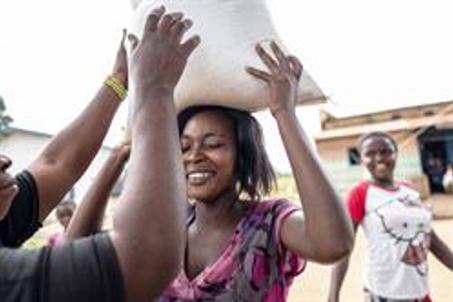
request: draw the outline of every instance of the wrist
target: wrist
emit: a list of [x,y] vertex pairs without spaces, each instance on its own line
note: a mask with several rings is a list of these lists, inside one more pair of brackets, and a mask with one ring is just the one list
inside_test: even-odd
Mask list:
[[124,167],[127,161],[124,157],[119,155],[113,156],[113,155],[109,158],[107,160],[104,166],[105,170],[105,175],[113,175],[111,176],[115,179],[112,180],[115,181],[119,174],[123,171],[123,167]]
[[136,88],[134,97],[135,96],[132,108],[132,120],[137,122],[143,118],[148,124],[151,116],[156,117],[160,117],[166,113],[164,112],[172,112],[176,110],[175,107],[173,95],[173,91],[165,88],[149,87],[145,87],[141,88]]
[[339,301],[339,292],[337,291],[332,292],[331,290],[328,297],[328,301],[331,302],[335,302]]
[[104,82],[103,84],[108,88],[118,97],[119,101],[123,101],[127,96],[127,92],[128,92],[127,88],[124,84],[124,80],[123,82],[116,74],[111,74],[113,75],[108,76]]
[[135,94],[141,98],[150,99],[148,98],[157,99],[162,99],[173,98],[174,93],[174,89],[173,87],[169,87],[162,85],[155,85],[144,83],[137,83],[135,90]]
[[274,118],[278,120],[280,119],[287,118],[296,118],[296,115],[295,108],[280,108],[276,110],[272,110],[271,112]]
[[126,89],[128,88],[127,73],[119,71],[113,71],[111,75],[117,79]]

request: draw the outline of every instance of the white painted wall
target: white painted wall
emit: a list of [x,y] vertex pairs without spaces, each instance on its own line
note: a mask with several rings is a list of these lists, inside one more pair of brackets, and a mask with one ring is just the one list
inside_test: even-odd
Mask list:
[[[0,138],[0,153],[7,155],[13,160],[13,164],[9,171],[11,174],[15,174],[26,168],[38,156],[40,152],[49,141],[51,137],[50,135],[24,130],[14,129],[10,135],[5,138]],[[110,152],[108,147],[102,147],[86,172],[79,181],[75,184],[75,198],[76,202],[79,202],[91,183]]]

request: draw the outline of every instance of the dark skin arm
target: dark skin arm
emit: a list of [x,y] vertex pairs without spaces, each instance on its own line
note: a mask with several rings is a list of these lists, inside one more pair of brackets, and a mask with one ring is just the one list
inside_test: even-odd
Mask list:
[[85,195],[81,203],[73,216],[65,233],[65,240],[73,240],[91,235],[100,231],[102,226],[105,211],[111,192],[121,173],[129,157],[130,151],[130,146],[126,145],[122,145],[114,148]]
[[[83,174],[97,153],[110,126],[113,118],[121,103],[119,98],[109,87],[102,85],[94,99],[89,104],[80,115],[54,137],[28,169],[33,175],[37,184],[39,199],[39,220],[43,221]],[[123,44],[124,36],[117,54],[115,64],[112,73],[127,87],[127,67],[126,52]]]
[[433,230],[431,233],[431,237],[430,250],[437,259],[444,265],[452,271],[453,271],[453,252],[437,234]]
[[270,91],[269,108],[276,121],[287,154],[289,159],[304,213],[304,217],[300,212],[292,213],[282,224],[281,239],[288,250],[302,257],[324,263],[331,263],[349,254],[353,246],[353,229],[345,206],[336,193],[311,148],[307,135],[296,117],[295,108],[297,97],[298,84],[302,74],[303,68],[297,58],[285,55],[275,42],[271,42],[274,57],[270,55],[258,44],[256,51],[269,70],[265,71],[249,67],[247,71],[252,75],[268,84]]
[[[329,302],[338,302],[339,300],[341,288],[348,269],[350,256],[349,255],[337,262],[333,267],[331,275],[330,286],[329,294],[328,299]],[[354,236],[357,233],[358,225],[354,223]]]
[[125,285],[127,302],[153,301],[177,274],[181,266],[185,242],[185,233],[186,185],[177,125],[176,110],[174,104],[174,89],[185,67],[188,58],[199,42],[199,38],[194,37],[182,42],[182,37],[192,23],[183,19],[182,14],[162,15],[165,11],[161,8],[153,11],[149,16],[140,43],[137,38],[132,37],[132,48],[130,74],[134,82],[134,102],[132,106],[132,142],[128,173],[123,193],[120,198],[114,217],[113,229],[110,233],[118,258]]

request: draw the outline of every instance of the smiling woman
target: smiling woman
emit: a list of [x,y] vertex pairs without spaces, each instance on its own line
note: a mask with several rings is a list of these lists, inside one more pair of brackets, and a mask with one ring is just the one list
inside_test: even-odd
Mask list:
[[[227,167],[225,178],[223,187],[236,190],[238,196],[244,195],[250,200],[259,200],[261,192],[268,193],[275,181],[274,171],[265,152],[261,128],[257,121],[248,113],[238,110],[216,106],[200,106],[189,108],[178,115],[179,125],[183,155],[186,160],[186,173],[191,173],[187,176],[193,176],[192,172],[197,170],[191,166],[199,162],[203,154],[207,155],[221,166]],[[215,176],[215,170],[205,176]],[[189,177],[189,185],[194,177]]]
[[[272,54],[265,51],[260,44],[256,45],[257,55],[267,67],[267,71],[250,67],[246,68],[247,73],[266,84],[267,105],[278,127],[296,181],[300,202],[299,206],[285,199],[268,197],[276,178],[264,148],[261,127],[250,113],[240,110],[218,106],[192,106],[179,113],[178,119],[182,159],[187,185],[187,195],[182,204],[191,199],[186,220],[186,237],[184,258],[180,262],[184,265],[178,275],[159,298],[160,302],[206,300],[219,302],[228,301],[248,301],[279,302],[286,301],[289,288],[294,278],[302,272],[308,259],[324,263],[331,263],[348,254],[352,248],[352,229],[345,207],[336,194],[321,167],[306,135],[295,114],[299,83],[302,73],[302,65],[296,57],[286,55],[276,43],[271,42]],[[102,217],[103,207],[92,207],[88,205],[105,205],[108,199],[93,195],[91,200],[84,201],[78,211],[84,209],[93,217]],[[96,232],[97,228],[89,227],[90,222],[85,219],[78,222],[86,232],[72,232],[73,238]],[[105,184],[100,184],[99,190],[107,192],[112,188]],[[153,190],[149,189],[148,195],[154,195]]]
[[[187,179],[188,191],[188,197],[204,202],[208,202],[212,199],[222,194],[222,190],[234,188],[233,177],[236,154],[236,148],[232,122],[218,112],[212,112],[202,113],[198,114],[196,118],[190,120],[187,125],[183,125],[184,130],[181,136],[181,143]],[[209,158],[209,161],[203,161],[202,156]]]
[[[303,271],[307,258],[317,261],[331,261],[333,254],[329,255],[329,260],[323,259],[318,255],[312,254],[306,244],[309,240],[301,231],[305,223],[298,207],[284,199],[266,197],[275,183],[275,175],[264,148],[261,127],[252,115],[240,110],[216,106],[195,106],[185,110],[178,115],[180,138],[188,190],[188,198],[195,201],[190,207],[187,222],[187,242],[183,269],[161,297],[159,301],[171,301],[178,299],[210,298],[214,301],[236,301],[241,298],[250,301],[285,301],[288,289],[295,277]],[[346,235],[343,240],[349,241]]]

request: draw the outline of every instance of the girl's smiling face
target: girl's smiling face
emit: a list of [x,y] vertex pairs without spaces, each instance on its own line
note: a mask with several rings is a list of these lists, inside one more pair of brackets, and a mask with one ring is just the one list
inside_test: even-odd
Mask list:
[[360,156],[362,164],[366,167],[373,179],[378,182],[383,183],[393,182],[393,174],[396,163],[397,155],[397,149],[391,139],[384,136],[372,136],[367,138],[361,143],[360,150]]

